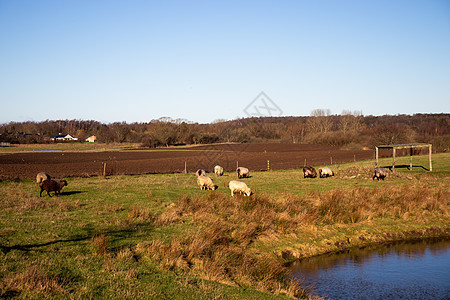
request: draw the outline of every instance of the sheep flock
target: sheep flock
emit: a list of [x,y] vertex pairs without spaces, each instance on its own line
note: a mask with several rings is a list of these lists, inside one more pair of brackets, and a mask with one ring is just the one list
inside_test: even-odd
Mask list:
[[[52,180],[52,176],[45,172],[39,172],[36,176],[36,181],[40,188],[40,197],[45,190],[51,198],[50,192],[53,192],[57,196],[61,195],[61,191],[63,187],[68,185],[66,180]],[[303,178],[316,178],[318,174],[320,178],[325,178],[335,176],[335,172],[328,167],[322,167],[317,170],[311,166],[306,166],[302,168]],[[211,177],[207,176],[207,172],[203,169],[199,169],[194,173],[197,177],[197,184],[201,190],[210,190],[215,191],[218,187],[214,183]],[[232,197],[238,194],[246,196],[251,196],[253,193],[251,189],[245,182],[236,180],[230,180],[228,184]],[[373,180],[384,180],[387,175],[386,169],[382,167],[376,167],[373,171]],[[250,172],[248,168],[242,167],[237,167],[236,171],[237,179],[246,178],[250,178]],[[224,168],[217,164],[212,171],[216,177],[225,176],[231,176],[229,175],[224,175]]]

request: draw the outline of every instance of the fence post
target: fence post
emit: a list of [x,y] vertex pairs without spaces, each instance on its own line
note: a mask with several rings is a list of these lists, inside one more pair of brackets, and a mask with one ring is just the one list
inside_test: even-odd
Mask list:
[[410,171],[412,171],[413,165],[412,161],[413,151],[413,147],[411,147],[410,150]]
[[431,160],[432,152],[432,144],[430,144],[429,147],[429,168],[431,172],[432,170],[432,158]]
[[376,147],[376,167],[378,167],[378,162],[379,154],[378,150],[379,151],[378,147]]
[[392,168],[392,172],[395,172],[395,163],[396,149],[397,148],[393,147],[393,157]]

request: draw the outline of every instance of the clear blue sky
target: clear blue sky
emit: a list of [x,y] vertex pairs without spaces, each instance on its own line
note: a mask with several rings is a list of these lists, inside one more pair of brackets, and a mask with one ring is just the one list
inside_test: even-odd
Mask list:
[[142,1],[78,0],[70,1],[0,0],[0,122],[66,119],[95,120],[108,123],[117,121],[144,122],[161,117],[182,118],[196,122],[211,122],[217,119],[232,119],[246,116],[244,109],[263,90],[286,115],[309,115],[313,109],[330,109],[332,114],[340,114],[344,110],[361,111],[365,115],[437,113],[450,111],[450,1],[333,1]]

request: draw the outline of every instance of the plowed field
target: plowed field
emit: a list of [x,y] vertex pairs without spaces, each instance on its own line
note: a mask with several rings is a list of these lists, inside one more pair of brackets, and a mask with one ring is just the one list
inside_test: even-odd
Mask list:
[[234,171],[237,165],[247,167],[251,170],[267,170],[267,161],[269,160],[271,170],[302,168],[305,164],[315,166],[370,159],[374,157],[374,152],[370,150],[342,150],[338,147],[318,145],[280,144],[270,143],[256,143],[254,144],[222,144],[191,147],[180,147],[156,150],[143,150],[96,152],[42,151],[19,153],[6,153],[0,155],[0,180],[18,180],[33,179],[39,171],[44,171],[56,178],[73,177],[85,177],[101,175],[123,175],[184,172],[186,166],[187,172],[195,172],[198,168],[202,168],[211,173],[213,168],[217,164],[224,166],[225,171]]

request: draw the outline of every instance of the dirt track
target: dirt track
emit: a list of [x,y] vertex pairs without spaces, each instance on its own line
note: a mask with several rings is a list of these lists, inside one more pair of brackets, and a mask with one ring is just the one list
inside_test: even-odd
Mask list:
[[308,165],[316,166],[333,163],[340,163],[373,158],[374,154],[372,150],[341,150],[337,147],[317,145],[280,144],[219,144],[214,145],[156,150],[152,151],[98,152],[74,152],[60,151],[50,152],[40,151],[21,153],[4,154],[0,155],[0,180],[18,180],[33,179],[39,171],[45,171],[56,178],[73,177],[85,177],[102,175],[104,170],[104,163],[106,163],[106,175],[166,173],[184,172],[186,162],[188,172],[195,172],[199,167],[211,172],[216,163],[223,166],[226,172],[236,170],[236,165],[247,167],[251,170],[267,170],[267,160],[270,160],[270,168],[275,170],[299,168],[304,166],[305,160]]

